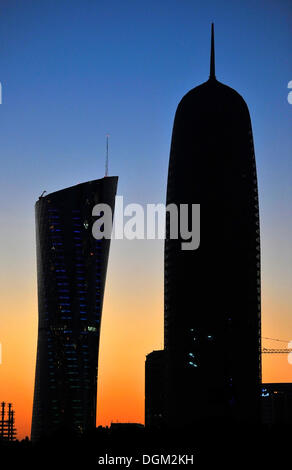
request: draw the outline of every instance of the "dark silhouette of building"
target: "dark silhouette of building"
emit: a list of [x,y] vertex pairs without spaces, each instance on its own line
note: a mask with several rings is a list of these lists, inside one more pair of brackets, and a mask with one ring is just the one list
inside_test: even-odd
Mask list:
[[263,422],[264,424],[275,425],[280,425],[282,424],[291,425],[292,421],[292,383],[262,383],[262,400]]
[[109,239],[96,240],[92,234],[92,208],[99,203],[107,203],[113,211],[118,177],[107,177],[76,185],[39,198],[36,204],[36,230],[39,316],[36,372],[31,436],[33,441],[52,434],[58,429],[66,429],[70,431],[85,432],[95,427],[96,413],[97,380],[100,325],[110,243]]
[[8,403],[7,409],[6,407],[6,403],[2,401],[1,405],[0,418],[0,440],[3,441],[13,441],[16,439],[15,418],[15,414],[11,403]]
[[146,356],[145,369],[145,426],[148,428],[160,428],[164,426],[164,410],[165,398],[164,394],[165,382],[165,350],[155,350]]
[[181,250],[182,237],[177,240],[170,238],[169,217],[166,221],[165,262],[165,323],[166,381],[166,417],[168,425],[176,427],[191,425],[200,420],[240,421],[250,423],[259,420],[260,412],[261,358],[260,236],[257,178],[251,122],[247,105],[241,96],[233,89],[217,81],[215,74],[214,34],[212,27],[210,78],[206,82],[188,92],[178,105],[174,122],[170,154],[167,190],[167,204],[200,204],[200,247],[195,250]]

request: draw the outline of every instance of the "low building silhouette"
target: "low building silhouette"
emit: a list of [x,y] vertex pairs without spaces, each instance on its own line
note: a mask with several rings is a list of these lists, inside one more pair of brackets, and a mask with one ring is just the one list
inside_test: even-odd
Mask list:
[[165,392],[165,350],[155,350],[146,356],[145,369],[145,426],[148,428],[161,428],[164,423]]

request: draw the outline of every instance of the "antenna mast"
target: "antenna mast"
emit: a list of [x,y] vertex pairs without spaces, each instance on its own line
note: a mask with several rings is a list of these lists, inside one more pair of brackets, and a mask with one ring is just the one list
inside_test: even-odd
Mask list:
[[109,134],[106,134],[106,154],[105,171],[105,177],[109,176],[108,175],[108,171],[109,157],[109,144],[108,146],[109,140]]
[[212,79],[216,79],[215,72],[215,55],[214,36],[214,23],[212,23],[211,26],[211,45],[210,64],[210,74],[209,78]]

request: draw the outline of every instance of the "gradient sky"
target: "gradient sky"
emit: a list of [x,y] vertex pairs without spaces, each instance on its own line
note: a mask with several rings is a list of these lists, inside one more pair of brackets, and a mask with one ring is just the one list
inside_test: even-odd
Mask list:
[[[0,366],[0,400],[14,402],[19,438],[30,433],[37,332],[37,311],[34,224],[34,203],[43,190],[49,192],[104,175],[105,134],[110,133],[110,174],[119,176],[118,194],[123,195],[126,202],[164,202],[172,124],[177,103],[187,91],[208,78],[210,37],[210,22],[215,21],[216,59],[217,79],[236,89],[244,98],[249,106],[253,127],[259,182],[262,249],[263,336],[292,340],[292,220],[291,216],[292,198],[292,107],[287,100],[287,83],[292,80],[291,43],[292,8],[290,0],[203,1],[185,0],[49,0],[0,0],[0,79],[3,90],[3,102],[0,106],[0,138],[1,160],[0,188],[1,252],[0,277],[1,294],[0,315],[0,340],[3,352],[3,362]],[[147,352],[163,347],[163,241],[113,241],[110,256],[102,325],[98,403],[98,424],[108,424],[112,421],[144,421],[144,363]],[[292,368],[284,354],[263,357],[263,381],[292,381]],[[264,340],[264,346],[272,347],[280,344]]]

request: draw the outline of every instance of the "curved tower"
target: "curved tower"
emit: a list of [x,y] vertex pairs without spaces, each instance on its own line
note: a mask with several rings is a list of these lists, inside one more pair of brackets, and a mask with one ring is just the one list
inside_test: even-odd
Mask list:
[[242,97],[234,90],[216,80],[215,72],[214,34],[212,25],[210,80],[188,92],[178,105],[174,122],[170,154],[167,190],[167,204],[200,204],[200,245],[198,249],[184,252],[181,248],[182,239],[172,240],[169,236],[169,223],[167,219],[167,234],[165,244],[165,348],[167,369],[166,374],[166,417],[169,426],[179,427],[210,419],[256,422],[259,417],[259,392],[261,379],[260,332],[261,327],[260,298],[260,245],[257,177],[251,123],[248,108]]
[[59,429],[71,431],[84,432],[95,427],[96,413],[97,377],[100,325],[110,243],[109,239],[95,240],[92,234],[92,210],[95,204],[106,203],[114,210],[114,204],[118,177],[107,177],[64,189],[40,198],[36,204],[36,231],[37,253],[38,297],[39,318],[37,356],[31,437],[33,441],[52,434]]

